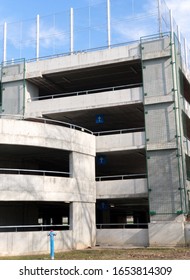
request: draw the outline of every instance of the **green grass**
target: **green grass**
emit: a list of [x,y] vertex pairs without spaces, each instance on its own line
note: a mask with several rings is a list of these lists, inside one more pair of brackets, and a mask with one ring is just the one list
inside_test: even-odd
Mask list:
[[[94,249],[79,250],[63,251],[65,252],[55,253],[55,260],[155,260],[160,259],[165,260],[172,259],[190,260],[190,248],[146,248],[124,249],[115,249],[111,248],[107,249],[99,248],[92,248]],[[51,255],[29,255],[31,256],[0,257],[0,260],[49,260]]]

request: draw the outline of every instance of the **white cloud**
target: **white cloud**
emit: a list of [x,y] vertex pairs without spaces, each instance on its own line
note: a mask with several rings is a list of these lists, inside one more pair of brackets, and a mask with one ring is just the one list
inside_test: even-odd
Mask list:
[[167,0],[166,3],[169,9],[171,9],[176,23],[180,28],[182,34],[188,39],[188,40],[190,44],[190,1],[188,0]]
[[153,26],[149,23],[145,21],[145,17],[143,22],[143,19],[139,20],[135,20],[127,21],[116,22],[113,26],[114,32],[116,37],[118,37],[118,42],[124,42],[130,41],[139,40],[140,38],[141,37],[153,34],[155,34],[155,30],[154,32],[152,29]]
[[[158,33],[159,29],[158,24],[158,1],[147,0],[142,3],[141,9],[142,13],[139,13],[139,17],[142,16],[147,17],[147,21],[142,19],[142,21],[133,19],[131,16],[131,25],[127,19],[122,22],[116,22],[113,27],[116,33],[122,37],[119,38],[124,39],[134,40],[144,36]],[[190,0],[165,0],[167,6],[168,7],[167,12],[167,20],[166,20],[169,29],[169,9],[173,10],[172,11],[175,22],[179,27],[182,34],[187,40],[189,47],[190,45]],[[155,19],[151,21],[151,15],[150,18],[150,22],[148,22],[148,15],[151,11],[155,11],[155,16],[154,14]],[[166,11],[164,8],[163,10],[164,14]],[[164,0],[160,0],[163,4]],[[166,17],[166,13],[162,16]],[[138,18],[138,14],[137,13],[136,18]]]
[[[121,19],[120,18],[118,14],[117,15],[116,13],[112,19],[112,23],[113,33],[117,38],[118,43],[123,42],[131,41],[140,39],[140,37],[146,36],[158,33],[159,28],[158,27],[158,15],[156,6],[154,1],[148,0],[147,1],[141,2],[138,6],[133,9],[133,6],[129,7],[129,11],[131,11],[131,13],[129,13]],[[130,5],[134,4],[131,0]]]
[[[14,48],[18,49],[22,47],[28,47],[35,48],[36,42],[36,24],[34,23],[26,30],[22,29],[21,25],[17,24],[11,24],[7,27],[9,27],[7,31],[7,38],[10,43]],[[54,45],[59,46],[64,44],[68,41],[67,36],[67,35],[63,30],[53,27],[46,28],[43,24],[40,27],[40,36],[39,34],[40,40],[40,45],[44,48],[50,48]]]
[[[67,41],[68,43],[68,35],[64,32],[65,31],[54,27],[46,28],[42,25],[40,28],[40,36],[39,34],[40,40],[40,45],[45,48],[51,48],[53,44],[57,46],[59,46],[65,44]],[[36,34],[35,33],[33,37],[35,38]]]

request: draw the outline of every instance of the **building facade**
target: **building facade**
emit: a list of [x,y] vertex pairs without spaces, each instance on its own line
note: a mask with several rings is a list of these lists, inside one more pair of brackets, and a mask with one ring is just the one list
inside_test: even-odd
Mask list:
[[[48,230],[52,228],[57,231],[55,250],[87,248],[97,245],[142,246],[185,246],[190,243],[188,217],[189,213],[190,169],[190,83],[188,70],[181,57],[180,44],[172,33],[167,34],[143,38],[139,42],[86,52],[79,52],[68,55],[30,62],[22,60],[12,63],[2,63],[1,80],[0,159],[0,234],[7,242],[1,242],[0,246],[2,254],[16,254],[48,251]],[[22,246],[18,245],[22,239]]]

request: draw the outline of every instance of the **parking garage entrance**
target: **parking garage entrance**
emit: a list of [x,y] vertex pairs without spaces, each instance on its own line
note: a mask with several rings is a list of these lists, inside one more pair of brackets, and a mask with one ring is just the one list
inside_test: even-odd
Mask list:
[[147,228],[149,221],[148,198],[128,199],[129,198],[123,199],[110,199],[104,200],[98,199],[96,205],[96,222],[97,228],[134,228]]

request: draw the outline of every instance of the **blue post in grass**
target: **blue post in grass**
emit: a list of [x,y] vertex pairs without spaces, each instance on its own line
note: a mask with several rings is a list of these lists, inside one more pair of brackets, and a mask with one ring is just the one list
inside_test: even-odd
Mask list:
[[52,229],[48,235],[49,237],[50,235],[50,254],[51,260],[54,260],[54,236],[56,235],[53,231]]

